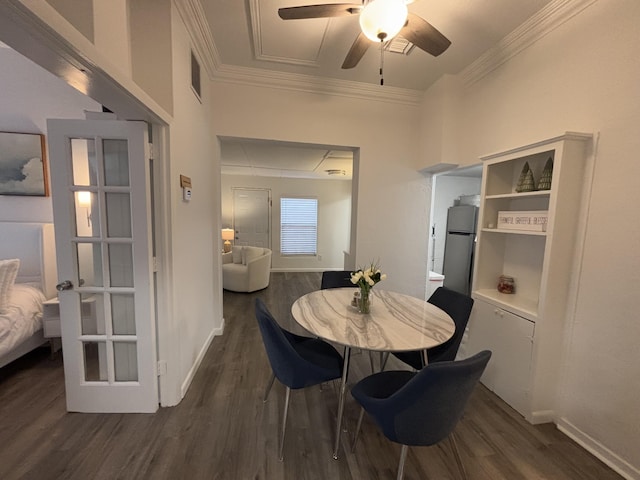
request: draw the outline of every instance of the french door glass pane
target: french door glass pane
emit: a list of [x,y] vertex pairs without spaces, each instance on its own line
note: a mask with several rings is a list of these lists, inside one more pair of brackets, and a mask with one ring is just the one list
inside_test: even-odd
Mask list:
[[99,235],[100,222],[99,219],[99,211],[96,194],[88,191],[76,191],[74,194],[76,229],[76,236],[81,237],[95,237]]
[[105,139],[103,143],[104,173],[106,186],[129,186],[129,171],[128,148],[128,144],[127,140]]
[[113,342],[114,354],[115,378],[116,382],[131,381],[138,381],[137,352],[136,343],[130,342]]
[[105,328],[106,323],[105,318],[103,295],[96,293],[89,293],[87,294],[80,294],[81,332],[84,335],[103,335],[106,333]]
[[135,320],[135,315],[134,294],[111,294],[111,305],[112,321],[113,335],[136,335]]
[[110,281],[112,287],[133,287],[133,269],[132,246],[131,244],[109,244],[108,248],[109,256],[109,263]]
[[106,342],[83,342],[83,353],[84,367],[85,381],[107,381],[106,348]]
[[131,238],[131,218],[130,197],[128,193],[112,193],[105,193],[105,199],[107,227],[107,236],[112,238],[116,237],[127,238]]
[[101,249],[101,245],[97,243],[76,243],[76,252],[78,264],[78,272],[79,276],[77,285],[86,287],[93,286],[103,286]]
[[97,185],[97,164],[95,152],[95,141],[92,139],[71,139],[71,153],[72,161],[73,183],[75,185],[87,186],[88,185]]

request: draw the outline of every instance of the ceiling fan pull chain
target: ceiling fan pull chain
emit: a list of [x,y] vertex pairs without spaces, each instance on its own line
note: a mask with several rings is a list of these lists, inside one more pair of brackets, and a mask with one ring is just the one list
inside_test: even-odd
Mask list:
[[380,71],[379,69],[380,77],[380,85],[383,86],[384,84],[383,73],[383,69],[384,49],[384,43],[382,37],[380,40]]

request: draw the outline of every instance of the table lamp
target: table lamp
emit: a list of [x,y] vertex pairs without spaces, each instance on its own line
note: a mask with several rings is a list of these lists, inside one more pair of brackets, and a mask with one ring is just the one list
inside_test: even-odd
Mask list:
[[223,228],[222,231],[222,238],[224,241],[223,247],[225,253],[231,251],[231,243],[230,241],[234,239],[234,230],[230,228]]

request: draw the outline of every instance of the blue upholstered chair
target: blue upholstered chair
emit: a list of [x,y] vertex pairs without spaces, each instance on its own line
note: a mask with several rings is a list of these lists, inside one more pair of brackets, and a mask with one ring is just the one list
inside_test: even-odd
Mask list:
[[[454,334],[447,342],[427,350],[427,358],[429,364],[443,361],[451,361],[455,360],[464,332],[468,323],[474,300],[468,296],[445,287],[438,287],[427,301],[432,304],[445,311],[453,320],[455,324],[455,330]],[[410,351],[408,352],[395,352],[392,354],[418,371],[424,366],[422,351]]]
[[339,288],[348,287],[356,287],[356,285],[351,282],[351,271],[324,271],[322,274],[321,289]]
[[447,361],[430,364],[418,372],[408,371],[384,371],[365,378],[356,384],[351,392],[356,401],[363,407],[357,424],[353,447],[354,451],[365,410],[369,414],[385,436],[391,441],[402,444],[397,480],[402,479],[408,446],[433,446],[449,436],[453,452],[463,477],[467,478],[452,432],[460,419],[470,396],[491,357],[491,351],[485,350],[467,359],[459,361]]
[[276,377],[286,388],[286,392],[278,454],[281,461],[283,458],[283,447],[291,389],[299,389],[340,378],[342,374],[343,358],[333,346],[323,340],[296,335],[281,328],[270,313],[261,299],[255,299],[255,312],[265,348],[272,370],[272,375],[269,381],[262,401],[266,401]]

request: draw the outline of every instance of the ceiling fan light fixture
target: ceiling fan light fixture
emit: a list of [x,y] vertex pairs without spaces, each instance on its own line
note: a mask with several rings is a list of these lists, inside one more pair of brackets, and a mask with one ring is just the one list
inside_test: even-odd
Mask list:
[[408,11],[406,5],[405,0],[373,0],[364,7],[359,16],[359,21],[362,31],[366,37],[375,42],[390,40],[397,35],[406,23]]

